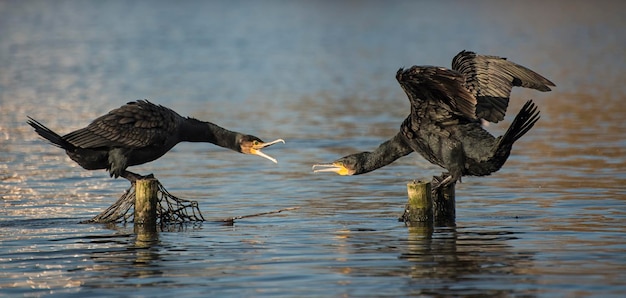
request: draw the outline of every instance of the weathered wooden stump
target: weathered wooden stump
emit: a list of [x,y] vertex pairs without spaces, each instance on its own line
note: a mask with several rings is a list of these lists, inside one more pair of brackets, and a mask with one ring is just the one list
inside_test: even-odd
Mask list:
[[434,224],[438,226],[453,226],[455,222],[455,217],[456,213],[455,208],[455,183],[445,186],[440,187],[435,190],[432,195],[433,203],[433,209],[434,217],[433,215]]
[[408,201],[403,214],[398,220],[408,223],[432,223],[433,217],[433,203],[431,197],[431,183],[424,181],[411,181],[407,186]]
[[[455,219],[455,183],[445,186],[438,187],[435,191],[431,190],[431,182],[421,181],[414,181],[407,184],[408,201],[403,214],[398,220],[410,226],[439,226],[443,225],[447,226],[454,225]],[[439,185],[438,177],[434,177],[432,184]]]
[[158,196],[159,183],[157,179],[153,178],[146,178],[135,181],[135,197],[134,220],[134,228],[136,233],[152,234],[156,232],[157,220]]

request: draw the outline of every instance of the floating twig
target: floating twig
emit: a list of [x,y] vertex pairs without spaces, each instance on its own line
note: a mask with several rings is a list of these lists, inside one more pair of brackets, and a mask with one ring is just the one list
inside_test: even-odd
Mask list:
[[219,222],[223,222],[226,225],[233,225],[235,220],[246,218],[254,217],[273,214],[280,213],[286,211],[296,210],[300,208],[301,207],[288,207],[290,208],[285,208],[277,210],[259,213],[252,214],[248,215],[237,216],[226,218],[219,220]]

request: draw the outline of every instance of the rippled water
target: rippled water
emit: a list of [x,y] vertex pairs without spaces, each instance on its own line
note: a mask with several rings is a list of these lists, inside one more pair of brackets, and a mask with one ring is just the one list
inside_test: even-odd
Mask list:
[[[474,2],[327,2],[273,1],[269,2],[65,1],[4,1],[0,3],[0,211],[0,296],[238,296],[558,296],[619,296],[626,291],[626,147],[625,36],[624,5],[619,2],[526,2],[522,3]],[[488,127],[495,134],[503,133],[511,116],[528,97],[536,100],[543,115],[538,125],[516,145],[504,169],[489,177],[467,177],[457,187],[457,226],[429,229],[409,228],[396,221],[406,201],[405,183],[438,174],[442,171],[415,154],[363,176],[347,177],[312,174],[309,166],[358,151],[370,150],[396,133],[409,104],[394,78],[396,69],[416,64],[449,65],[452,57],[463,49],[504,56],[540,72],[558,85],[550,94],[515,89],[507,122]],[[24,123],[28,114],[62,133],[84,126],[95,117],[130,100],[146,98],[192,116],[267,139],[284,138],[288,142],[265,150],[280,160],[277,166],[264,159],[237,154],[208,144],[182,144],[158,161],[133,168],[140,173],[154,173],[172,194],[197,201],[208,222],[161,231],[156,242],[138,240],[131,225],[77,224],[103,211],[124,191],[128,182],[110,179],[105,171],[85,172],[61,151],[45,143]],[[225,227],[217,219],[299,206],[298,210],[244,219]]]

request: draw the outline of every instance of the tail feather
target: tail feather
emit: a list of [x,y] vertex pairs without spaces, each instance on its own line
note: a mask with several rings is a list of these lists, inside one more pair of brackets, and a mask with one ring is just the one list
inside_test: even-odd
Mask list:
[[499,143],[499,148],[502,148],[504,146],[510,146],[530,130],[535,124],[539,119],[539,112],[536,105],[531,101],[533,100],[528,100],[517,115],[510,126],[506,132],[503,136]]
[[34,128],[35,132],[39,134],[42,137],[51,142],[51,144],[55,146],[66,150],[73,151],[76,147],[64,139],[59,135],[36,120],[30,117],[29,117],[27,123]]

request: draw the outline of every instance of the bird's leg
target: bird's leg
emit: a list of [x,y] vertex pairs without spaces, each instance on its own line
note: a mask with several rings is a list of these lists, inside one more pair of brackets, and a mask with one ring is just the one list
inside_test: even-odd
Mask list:
[[437,179],[433,178],[433,182],[438,182],[432,189],[433,193],[440,187],[446,187],[461,179],[463,171],[463,166],[465,163],[465,153],[463,150],[463,146],[461,142],[455,139],[447,139],[442,145],[441,151],[443,167],[449,171],[443,174],[439,177]]
[[[110,174],[110,176],[116,178],[122,176],[123,178],[126,167],[128,163],[128,159],[127,157],[133,149],[115,148],[108,151],[108,162],[109,166],[108,170]],[[124,178],[131,180],[129,178],[125,177]]]
[[441,176],[433,176],[432,183],[432,188],[433,192],[440,187],[443,186],[444,181],[445,181],[451,177],[448,173],[442,173]]
[[455,179],[455,175],[454,175],[450,173],[442,173],[442,175],[440,176],[434,176],[432,182],[433,186],[432,187],[432,193],[436,193],[437,190],[442,187],[446,187],[455,182],[458,180],[460,181],[460,175],[459,177]]
[[120,176],[126,179],[133,185],[134,185],[136,181],[141,179],[148,178],[153,178],[154,176],[155,175],[151,174],[144,176],[125,170],[124,170]]

